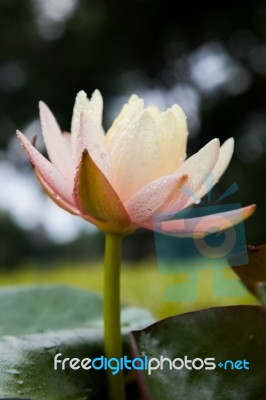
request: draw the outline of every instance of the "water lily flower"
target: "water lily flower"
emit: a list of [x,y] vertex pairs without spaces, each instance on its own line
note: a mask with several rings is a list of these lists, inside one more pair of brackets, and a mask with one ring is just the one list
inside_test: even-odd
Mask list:
[[[134,94],[124,106],[105,135],[102,125],[103,100],[100,92],[96,90],[89,101],[84,91],[79,92],[76,98],[71,125],[71,134],[61,131],[52,113],[43,102],[39,103],[42,132],[50,161],[43,156],[36,148],[20,131],[16,132],[32,164],[39,182],[50,197],[60,206],[69,212],[79,216],[99,227],[102,231],[125,234],[133,231],[139,227],[154,229],[153,216],[162,213],[174,213],[189,206],[195,201],[185,193],[187,186],[199,199],[208,192],[205,184],[206,174],[212,175],[212,186],[216,184],[228,165],[233,153],[234,141],[231,137],[221,147],[218,139],[213,139],[195,154],[186,159],[186,149],[188,132],[185,114],[179,106],[175,105],[163,112],[154,106],[144,108],[143,100]],[[211,216],[204,218],[205,230],[215,222],[224,230],[231,224],[236,224],[253,213],[254,205],[242,209],[233,211],[222,218]],[[195,224],[189,233],[189,223],[187,223],[188,234],[194,234]],[[176,224],[174,229],[182,231],[181,225]],[[173,231],[173,222],[169,222],[169,231]],[[165,222],[164,233],[168,229]]]
[[[254,212],[254,206],[208,216],[198,220],[169,220],[169,216],[189,206],[194,202],[194,198],[199,199],[217,182],[227,167],[232,157],[234,142],[231,137],[220,147],[219,139],[213,139],[194,155],[186,159],[187,129],[186,118],[181,108],[176,104],[164,112],[155,107],[144,108],[143,100],[133,94],[126,103],[105,135],[102,125],[103,101],[100,92],[96,90],[89,101],[84,91],[79,92],[75,103],[71,126],[71,133],[62,133],[52,113],[44,103],[40,101],[40,113],[43,136],[50,162],[36,148],[21,132],[16,132],[32,164],[39,182],[50,197],[60,206],[71,213],[79,216],[99,227],[105,234],[104,281],[104,351],[107,358],[115,357],[119,360],[122,356],[122,342],[120,318],[120,280],[121,248],[123,235],[131,232],[140,227],[172,233],[200,236],[214,226],[218,230],[225,229],[241,221]],[[123,370],[114,376],[107,370],[107,377],[110,400],[125,400]],[[162,214],[166,216],[166,220],[161,223],[154,223],[154,217]],[[211,178],[211,184],[205,185],[206,175]],[[195,194],[190,197],[189,192]]]

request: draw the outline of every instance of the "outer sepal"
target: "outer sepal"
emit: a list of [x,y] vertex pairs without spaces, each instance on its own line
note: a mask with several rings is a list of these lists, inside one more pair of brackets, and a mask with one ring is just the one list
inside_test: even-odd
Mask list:
[[98,222],[97,224],[101,229],[116,232],[127,232],[132,225],[128,215],[119,197],[110,183],[105,176],[92,159],[87,150],[84,150],[76,173],[73,193],[73,197],[78,208],[84,216],[91,216]]

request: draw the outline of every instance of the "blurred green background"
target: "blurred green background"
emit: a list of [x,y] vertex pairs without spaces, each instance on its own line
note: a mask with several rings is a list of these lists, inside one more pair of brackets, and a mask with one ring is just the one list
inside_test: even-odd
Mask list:
[[[83,89],[90,95],[95,88],[99,88],[105,100],[104,127],[108,127],[121,106],[130,94],[136,93],[144,98],[146,104],[156,104],[162,109],[179,102],[187,114],[190,134],[187,154],[192,154],[213,137],[223,140],[233,135],[237,141],[234,157],[226,173],[211,195],[213,203],[232,183],[237,183],[239,190],[224,202],[239,202],[244,205],[256,203],[258,207],[256,214],[246,222],[247,243],[257,245],[265,242],[266,198],[265,184],[266,166],[266,3],[262,0],[211,2],[207,1],[199,3],[143,0],[115,1],[91,0],[0,0],[0,236],[0,257],[1,283],[6,284],[21,282],[57,280],[95,288],[101,280],[95,264],[100,263],[103,251],[103,236],[87,224],[57,208],[50,200],[44,197],[33,176],[28,162],[15,137],[15,129],[20,128],[29,138],[38,133],[37,147],[44,150],[38,117],[38,101],[43,100],[51,107],[63,130],[69,130],[74,99],[77,92]],[[169,277],[162,277],[156,268],[156,256],[153,233],[139,231],[125,239],[123,259],[128,266],[125,270],[137,285],[141,280],[144,294],[148,283],[154,278],[155,297],[162,296],[162,285],[169,285]],[[140,296],[131,297],[130,287],[126,286],[125,300],[136,301]],[[84,263],[93,265],[90,278],[86,278]],[[130,275],[135,267],[134,277]]]

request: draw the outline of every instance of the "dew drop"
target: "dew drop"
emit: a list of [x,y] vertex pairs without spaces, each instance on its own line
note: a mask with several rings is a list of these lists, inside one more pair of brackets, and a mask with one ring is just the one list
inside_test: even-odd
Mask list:
[[249,338],[250,341],[254,341],[254,335],[250,335]]
[[19,385],[23,385],[24,381],[22,380],[18,380],[17,382]]
[[19,375],[20,373],[21,372],[15,369],[9,369],[5,372],[12,375]]

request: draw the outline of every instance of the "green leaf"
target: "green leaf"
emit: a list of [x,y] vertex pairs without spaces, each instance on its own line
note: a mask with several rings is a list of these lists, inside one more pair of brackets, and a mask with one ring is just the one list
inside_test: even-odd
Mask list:
[[257,290],[257,294],[260,301],[265,307],[266,305],[266,283],[260,283],[259,285],[258,283]]
[[[58,353],[62,353],[62,358],[93,358],[103,355],[103,326],[102,315],[103,303],[101,297],[88,291],[59,285],[49,285],[47,286],[24,286],[1,289],[0,296],[0,398],[28,398],[34,400],[90,400],[103,390],[105,385],[105,374],[101,371],[73,370],[69,368],[65,370],[54,370],[54,356]],[[135,308],[122,309],[122,323],[125,351],[128,352],[128,332],[138,325],[142,327],[152,322],[150,314],[144,310]]]
[[[152,325],[144,330],[133,332],[133,351],[135,356],[162,357],[173,360],[177,358],[184,359],[185,355],[191,360],[198,358],[215,358],[216,368],[212,370],[198,369],[191,370],[184,368],[178,370],[174,369],[170,370],[166,360],[164,370],[156,369],[149,375],[147,371],[139,371],[139,381],[145,399],[162,400],[244,400],[266,399],[265,359],[266,349],[266,316],[263,308],[256,306],[231,306],[204,310],[168,318]],[[223,363],[227,360],[245,360],[250,363],[250,369],[231,370],[231,364],[227,362],[227,369],[218,367],[219,362]],[[177,361],[176,365],[180,366],[181,362]],[[195,365],[200,366],[200,360]]]
[[[248,246],[248,255],[249,261],[247,265],[234,266],[232,268],[251,293],[252,293],[266,306],[265,297],[265,290],[261,289],[261,288],[266,281],[266,245],[262,245],[257,247],[252,246]],[[229,263],[230,265],[230,258]]]

